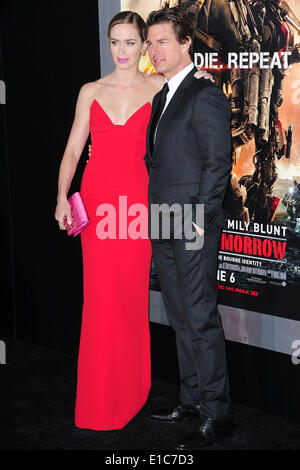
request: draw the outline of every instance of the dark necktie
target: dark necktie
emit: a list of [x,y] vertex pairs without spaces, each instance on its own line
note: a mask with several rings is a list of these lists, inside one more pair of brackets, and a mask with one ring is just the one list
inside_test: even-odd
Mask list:
[[161,94],[160,99],[157,105],[154,117],[153,118],[151,125],[150,134],[150,150],[152,155],[153,155],[154,143],[155,131],[166,102],[166,98],[167,94],[169,91],[168,83],[166,82],[163,87]]

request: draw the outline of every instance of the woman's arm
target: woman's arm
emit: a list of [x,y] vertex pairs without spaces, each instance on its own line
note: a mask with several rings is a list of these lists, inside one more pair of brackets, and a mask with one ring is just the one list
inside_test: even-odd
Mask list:
[[67,200],[68,192],[84,147],[86,143],[89,133],[89,123],[90,105],[93,89],[90,83],[87,83],[82,86],[79,92],[76,104],[74,120],[72,126],[65,150],[62,159],[59,170],[58,185],[57,204],[55,212],[55,218],[57,221],[62,223],[66,215],[68,224],[71,224],[71,215],[70,206]]

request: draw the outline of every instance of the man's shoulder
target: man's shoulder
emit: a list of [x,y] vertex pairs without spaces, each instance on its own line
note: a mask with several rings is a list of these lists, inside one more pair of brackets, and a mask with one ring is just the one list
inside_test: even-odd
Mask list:
[[212,102],[221,104],[229,109],[229,102],[227,97],[222,90],[222,89],[208,79],[201,78],[199,79],[194,79],[190,87],[190,90],[194,100],[199,102],[204,101]]
[[215,83],[211,82],[211,80],[203,78],[198,79],[194,78],[190,88],[194,93],[199,94],[209,94],[217,96],[223,96],[226,98],[225,94],[223,92]]

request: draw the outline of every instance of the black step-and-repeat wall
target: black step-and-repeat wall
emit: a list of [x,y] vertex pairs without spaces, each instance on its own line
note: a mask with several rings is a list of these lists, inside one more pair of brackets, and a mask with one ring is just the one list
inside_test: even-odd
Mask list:
[[[6,85],[6,103],[1,105],[1,188],[3,192],[4,212],[1,226],[3,262],[1,269],[3,278],[0,316],[1,338],[8,337],[70,352],[77,349],[80,333],[82,302],[81,247],[79,238],[67,237],[59,229],[54,217],[56,203],[58,170],[74,117],[75,105],[79,90],[84,83],[98,79],[100,75],[98,4],[96,0],[83,5],[81,1],[67,2],[62,1],[40,2],[35,0],[31,2],[11,1],[1,2],[1,79]],[[87,155],[87,146],[84,151],[70,191],[78,190]],[[9,349],[6,355],[9,361]]]

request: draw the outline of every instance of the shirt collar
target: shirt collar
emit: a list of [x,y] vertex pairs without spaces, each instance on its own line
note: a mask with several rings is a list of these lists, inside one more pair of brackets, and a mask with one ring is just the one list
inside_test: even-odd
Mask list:
[[191,63],[175,75],[169,80],[169,81],[165,79],[165,83],[168,83],[169,89],[171,93],[174,93],[180,84],[189,72],[193,69],[194,65],[192,61]]

